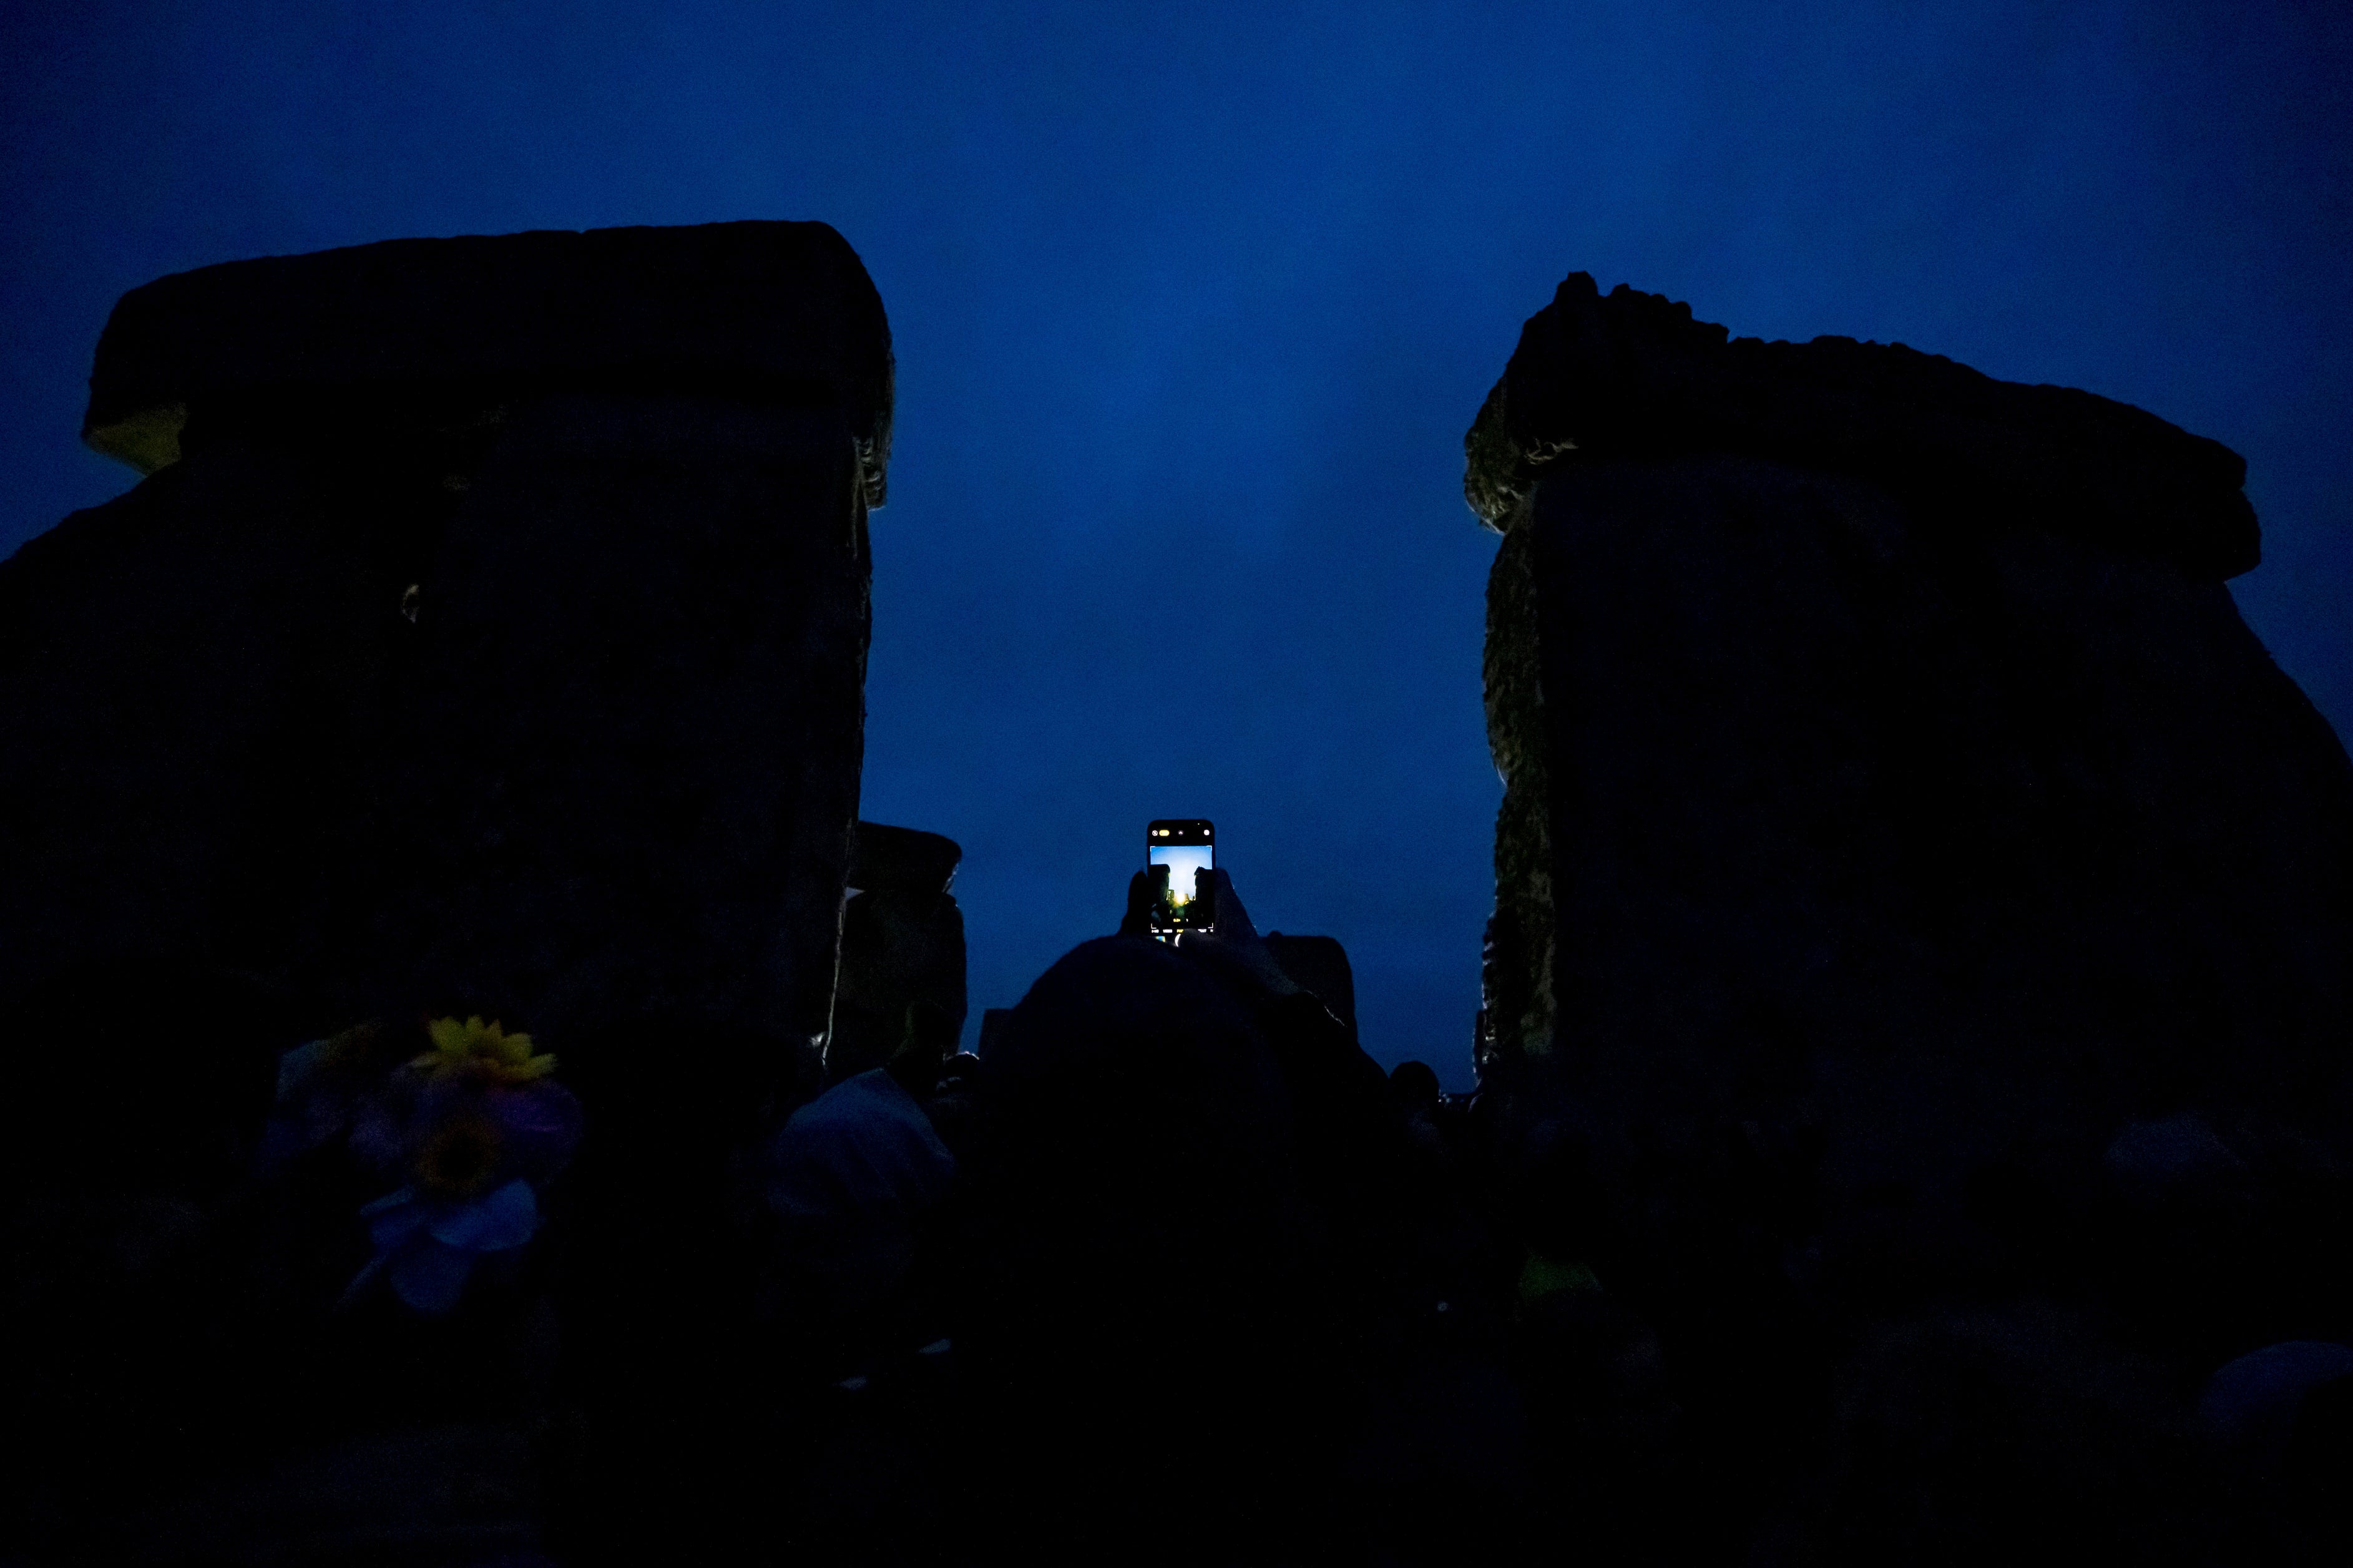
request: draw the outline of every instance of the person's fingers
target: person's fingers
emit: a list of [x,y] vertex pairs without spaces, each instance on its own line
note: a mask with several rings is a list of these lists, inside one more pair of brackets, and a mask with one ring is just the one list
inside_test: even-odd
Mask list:
[[1233,897],[1230,883],[1220,875],[1213,884],[1221,901],[1215,930],[1188,932],[1180,942],[1180,951],[1225,975],[1230,982],[1273,995],[1283,995],[1301,989],[1281,967],[1253,927],[1237,898],[1233,900],[1233,914],[1226,914],[1221,900]]
[[1124,936],[1150,937],[1151,917],[1155,905],[1164,898],[1167,873],[1166,866],[1155,866],[1138,871],[1131,878],[1124,913],[1115,934]]
[[1216,930],[1220,938],[1229,941],[1257,941],[1258,935],[1246,909],[1235,891],[1229,873],[1220,868],[1206,873],[1211,883]]

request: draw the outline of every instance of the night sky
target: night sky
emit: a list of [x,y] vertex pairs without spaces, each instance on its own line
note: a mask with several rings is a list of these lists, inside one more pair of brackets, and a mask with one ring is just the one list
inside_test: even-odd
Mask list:
[[1529,316],[1570,269],[1671,295],[1742,335],[1898,340],[2009,379],[2063,383],[2139,405],[2245,455],[2266,563],[2232,585],[2250,623],[2340,730],[2353,721],[2353,5],[2238,4],[1639,5],[791,6],[776,4],[13,2],[0,16],[0,553],[132,481],[76,441],[92,344],[116,296],[158,275],[227,259],[413,237],[758,217],[826,219],[860,252],[890,310],[900,376],[891,504],[874,517],[875,614],[863,815],[960,839],[974,1008],[1009,1005],[1054,956],[1115,923],[1148,817],[1206,816],[1261,926],[1340,936],[1355,959],[1365,1043],[1385,1063],[1419,1056],[1464,1086],[1498,784],[1485,753],[1479,680],[1483,581],[1493,546],[1461,500],[1461,435]]

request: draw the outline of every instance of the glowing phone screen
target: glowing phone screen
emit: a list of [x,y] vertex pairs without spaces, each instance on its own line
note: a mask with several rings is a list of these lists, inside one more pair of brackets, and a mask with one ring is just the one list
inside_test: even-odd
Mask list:
[[1150,865],[1169,867],[1169,896],[1171,905],[1181,910],[1192,899],[1196,889],[1195,872],[1209,870],[1213,865],[1213,847],[1208,845],[1155,845],[1148,849]]
[[1187,908],[1197,900],[1196,875],[1214,866],[1214,825],[1207,819],[1160,819],[1147,824],[1147,865],[1168,868],[1167,930],[1189,928],[1194,922],[1187,919]]

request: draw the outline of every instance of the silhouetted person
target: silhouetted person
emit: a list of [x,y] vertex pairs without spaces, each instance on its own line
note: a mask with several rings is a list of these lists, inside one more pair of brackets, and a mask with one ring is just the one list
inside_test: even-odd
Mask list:
[[1394,1180],[1396,1124],[1383,1077],[1335,1017],[1271,961],[1224,874],[1216,874],[1217,936],[1187,935],[1181,947],[1151,940],[1141,928],[1155,884],[1139,876],[1124,934],[1082,944],[1042,975],[995,1036],[975,1089],[981,1119],[972,1169],[975,1217],[968,1343],[976,1391],[975,1453],[997,1465],[985,1488],[996,1501],[994,1544],[1035,1557],[1289,1563],[1311,1558],[1341,1523],[1328,1517],[1356,1335],[1378,1292],[1366,1282]]
[[782,1498],[780,1550],[811,1562],[850,1563],[933,1560],[955,1503],[945,1484],[956,1432],[953,1371],[945,1332],[944,1237],[951,1229],[965,1067],[946,1071],[956,1027],[945,1011],[916,1002],[903,1007],[887,1064],[845,1079],[795,1112],[767,1147],[763,1192],[775,1220],[783,1300],[772,1328],[784,1377],[777,1390],[780,1449],[774,1461]]
[[836,1376],[858,1373],[865,1360],[910,1346],[933,1325],[925,1289],[934,1272],[925,1253],[933,1212],[948,1194],[957,1163],[924,1105],[936,1090],[955,1037],[943,1019],[916,1004],[903,1013],[897,1045],[885,1066],[848,1077],[795,1112],[768,1146],[764,1194],[778,1224],[785,1276],[797,1301],[798,1326]]
[[1817,1561],[1825,1565],[1973,1565],[2006,1562],[2212,1564],[2279,1561],[2262,1542],[2219,1540],[2210,1477],[2187,1421],[2155,1366],[2123,1353],[2084,1326],[2046,1310],[2021,1310],[1938,1317],[1882,1336],[1846,1368]]
[[1438,1232],[1461,1228],[1454,1154],[1440,1122],[1442,1096],[1435,1072],[1426,1064],[1416,1060],[1403,1063],[1390,1072],[1388,1084],[1392,1107],[1399,1121],[1405,1162],[1406,1205],[1417,1251],[1426,1255],[1441,1243]]
[[1436,1072],[1425,1062],[1410,1060],[1400,1064],[1389,1073],[1390,1087],[1402,1110],[1409,1114],[1421,1110],[1432,1110],[1441,1100],[1441,1089]]

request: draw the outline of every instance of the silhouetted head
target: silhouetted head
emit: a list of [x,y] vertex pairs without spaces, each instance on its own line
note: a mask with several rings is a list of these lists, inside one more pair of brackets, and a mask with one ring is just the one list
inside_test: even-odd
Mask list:
[[928,1098],[936,1090],[948,1059],[955,1055],[961,1022],[935,1004],[918,1000],[904,1006],[898,1041],[885,1066],[901,1086],[919,1100]]
[[1250,1008],[1213,975],[1162,943],[1113,937],[1082,945],[1043,974],[1003,1024],[976,1091],[985,1125],[985,1155],[976,1176],[993,1218],[1007,1228],[1007,1264],[1035,1273],[1024,1289],[1092,1296],[1150,1280],[1145,1300],[1128,1302],[1121,1316],[1182,1316],[1176,1300],[1250,1268],[1278,1226],[1292,1177],[1290,1135],[1282,1082]]
[[1410,1060],[1400,1064],[1388,1074],[1392,1094],[1400,1111],[1409,1114],[1435,1108],[1441,1100],[1441,1089],[1436,1073],[1429,1065],[1418,1060]]
[[982,1408],[1005,1426],[986,1441],[1002,1465],[1003,1504],[1035,1527],[1042,1508],[1059,1528],[1084,1535],[1091,1518],[1131,1538],[1103,1552],[1133,1561],[1135,1531],[1241,1529],[1238,1517],[1212,1529],[1212,1513],[1261,1509],[1282,1468],[1283,1426],[1301,1404],[1284,1392],[1299,1361],[1297,1260],[1306,1249],[1298,1227],[1288,1100],[1268,1046],[1249,1006],[1208,969],[1151,940],[1109,938],[1082,945],[1042,975],[997,1031],[973,1094],[980,1121],[969,1170],[976,1237],[970,1330],[958,1337]]

